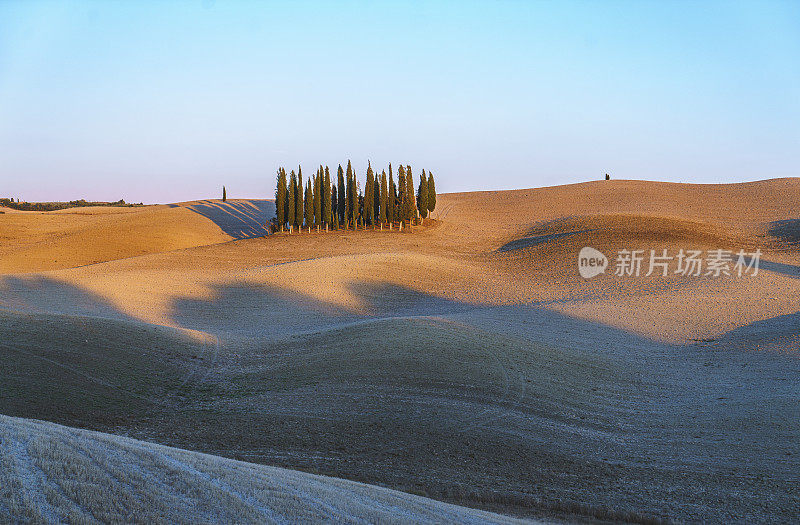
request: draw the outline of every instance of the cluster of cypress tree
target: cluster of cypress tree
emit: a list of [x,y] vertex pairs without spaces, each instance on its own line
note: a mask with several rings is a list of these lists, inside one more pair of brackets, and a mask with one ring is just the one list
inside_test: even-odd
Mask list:
[[425,219],[436,206],[436,192],[433,174],[423,169],[415,192],[414,179],[411,165],[398,167],[398,181],[396,185],[391,163],[388,168],[388,177],[385,169],[379,177],[368,163],[364,191],[348,159],[346,171],[339,164],[335,182],[332,184],[328,167],[319,166],[313,177],[309,178],[304,186],[301,166],[296,172],[292,170],[288,176],[284,167],[278,168],[276,194],[276,228],[281,231],[285,229],[319,228],[332,229],[365,227],[400,223],[411,224],[419,218]]

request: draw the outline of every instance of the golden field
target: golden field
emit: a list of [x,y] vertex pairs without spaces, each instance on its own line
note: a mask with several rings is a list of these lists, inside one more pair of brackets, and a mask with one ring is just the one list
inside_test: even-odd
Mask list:
[[[0,216],[0,374],[0,414],[111,433],[236,460],[335,476],[522,518],[634,520],[792,520],[800,503],[793,487],[800,464],[800,214],[800,179],[778,179],[742,184],[698,185],[634,181],[603,181],[545,188],[440,195],[432,219],[411,233],[372,231],[263,235],[263,224],[273,212],[269,201],[206,201],[134,208],[85,208],[44,213],[7,211]],[[680,276],[615,276],[612,259],[623,249],[762,251],[759,275]],[[612,260],[606,273],[588,281],[578,274],[578,253],[585,245],[597,248]]]

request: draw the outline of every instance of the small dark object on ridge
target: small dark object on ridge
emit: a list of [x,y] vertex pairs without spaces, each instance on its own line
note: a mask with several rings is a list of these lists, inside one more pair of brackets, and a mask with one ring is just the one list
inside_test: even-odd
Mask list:
[[605,175],[605,180],[610,180],[610,176],[607,172]]

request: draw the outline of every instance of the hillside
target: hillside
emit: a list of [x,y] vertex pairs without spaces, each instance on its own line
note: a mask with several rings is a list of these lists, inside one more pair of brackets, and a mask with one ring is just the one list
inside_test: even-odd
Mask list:
[[[153,232],[163,231],[154,214],[182,215],[204,232],[196,246],[157,251],[82,267],[60,268],[21,275],[26,259],[0,277],[0,350],[4,355],[0,413],[114,433],[248,462],[319,472],[470,506],[535,517],[740,521],[791,520],[800,503],[793,488],[800,465],[800,398],[800,311],[800,247],[798,234],[800,178],[741,184],[696,185],[630,181],[605,181],[538,189],[440,195],[432,224],[411,234],[366,231],[249,238],[259,225],[247,209],[221,215],[192,203],[141,209]],[[762,250],[759,275],[615,277],[613,269],[589,281],[578,275],[578,253],[583,246],[594,246],[613,260],[617,250]],[[53,240],[49,250],[67,249],[64,241],[33,225],[34,234]],[[103,222],[98,213],[84,228],[96,232]],[[121,228],[113,214],[107,228]],[[234,226],[219,226],[223,216]]]
[[375,523],[389,521],[396,523],[522,523],[511,518],[447,504],[387,489],[327,477],[235,461],[100,433],[79,430],[43,422],[0,416],[0,520],[40,522],[169,523],[295,523],[300,522]]
[[274,206],[266,201],[204,201],[170,205],[160,205],[140,207],[80,207],[47,212],[25,212],[4,208],[8,213],[0,214],[0,273],[25,273],[74,267],[149,254],[219,243],[266,234],[264,226],[270,214],[274,215]]

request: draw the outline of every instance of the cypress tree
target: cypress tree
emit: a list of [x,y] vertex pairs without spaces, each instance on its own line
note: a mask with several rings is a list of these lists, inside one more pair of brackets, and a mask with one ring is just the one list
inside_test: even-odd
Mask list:
[[286,176],[284,168],[279,168],[277,172],[277,180],[275,196],[276,210],[276,220],[282,232],[286,221],[286,194],[287,190],[286,185]]
[[311,198],[310,205],[311,213],[309,217],[307,226],[315,226],[317,218],[316,213],[316,201],[318,196],[317,192],[318,176],[318,169],[309,179],[309,183],[311,186],[311,191],[309,194],[310,200]]
[[[289,188],[291,184],[290,180],[287,179],[287,190],[285,195],[284,208],[284,218],[286,223],[291,223],[294,216],[290,214],[290,208],[289,201],[290,199]],[[291,196],[293,202],[294,197]],[[285,175],[285,169],[284,171],[284,177]],[[293,206],[292,209],[293,211]]]
[[331,204],[333,218],[331,222],[333,225],[334,223],[338,225],[338,199],[337,188],[336,184],[333,184],[331,192]]
[[302,228],[303,224],[304,212],[304,184],[303,184],[301,167],[298,167],[298,181],[296,193],[295,214],[295,222],[298,227]]
[[359,191],[355,174],[353,173],[350,178],[351,182],[348,193],[349,199],[349,208],[350,220],[355,230],[357,220],[359,216],[358,212],[359,208],[359,201],[358,197]]
[[364,213],[365,223],[374,224],[374,210],[375,206],[374,197],[374,174],[371,167],[371,164],[368,160],[368,167],[364,195]]
[[396,219],[396,210],[397,192],[396,187],[391,171],[391,166],[390,164],[389,187],[389,192],[387,196],[387,217],[389,223],[393,223]]
[[314,225],[317,226],[322,223],[322,192],[321,190],[323,174],[323,169],[321,165],[315,179],[314,194]]
[[385,170],[382,171],[380,186],[379,187],[379,219],[380,223],[386,223],[387,219],[387,199],[388,195],[387,179]]
[[436,191],[434,178],[432,172],[429,172],[428,177],[428,182],[427,186],[428,192],[428,202],[427,200],[428,211],[431,212],[435,209],[436,203]]
[[356,193],[354,175],[351,164],[351,161],[348,159],[345,177],[347,186],[345,199],[346,209],[345,225],[348,226],[355,221],[355,213],[356,207],[355,203],[356,197]]
[[226,202],[226,189],[224,185],[223,184],[222,201],[225,202]]
[[380,180],[377,174],[375,173],[373,183],[373,213],[372,222],[374,225],[380,223]]
[[420,216],[424,219],[427,217],[428,211],[428,199],[427,176],[425,170],[423,169],[420,180],[419,187],[417,193],[417,204]]
[[323,202],[323,209],[322,214],[323,220],[326,225],[330,225],[332,213],[331,198],[332,194],[331,187],[329,168],[326,165],[325,171],[322,195],[324,199]]
[[297,177],[293,169],[291,172],[287,203],[287,217],[290,227],[296,225],[297,181]]
[[406,166],[406,180],[408,183],[408,207],[412,214],[408,217],[413,221],[417,221],[417,199],[413,196],[417,193],[414,189],[414,175],[411,174],[411,166]]
[[337,203],[338,205],[337,209],[338,213],[338,225],[344,224],[346,204],[345,199],[345,187],[344,174],[341,164],[338,167],[338,181],[337,185],[338,189],[338,199]]
[[351,212],[352,204],[352,180],[349,174],[346,174],[345,202],[345,219],[343,223],[343,227],[349,227],[352,216]]
[[306,227],[311,227],[314,219],[314,201],[312,180],[310,177],[306,184],[305,197],[305,210],[304,208],[305,223]]
[[364,199],[361,190],[360,184],[354,174],[355,190],[355,211],[354,215],[356,220],[355,221],[356,225],[363,225],[363,211]]
[[417,216],[417,211],[415,195],[415,191],[412,170],[411,165],[406,165],[406,178],[407,184],[406,199],[407,217],[413,223]]
[[407,219],[408,213],[406,196],[407,186],[406,180],[405,167],[401,164],[398,170],[398,199],[397,197],[395,216],[398,221],[403,222]]

